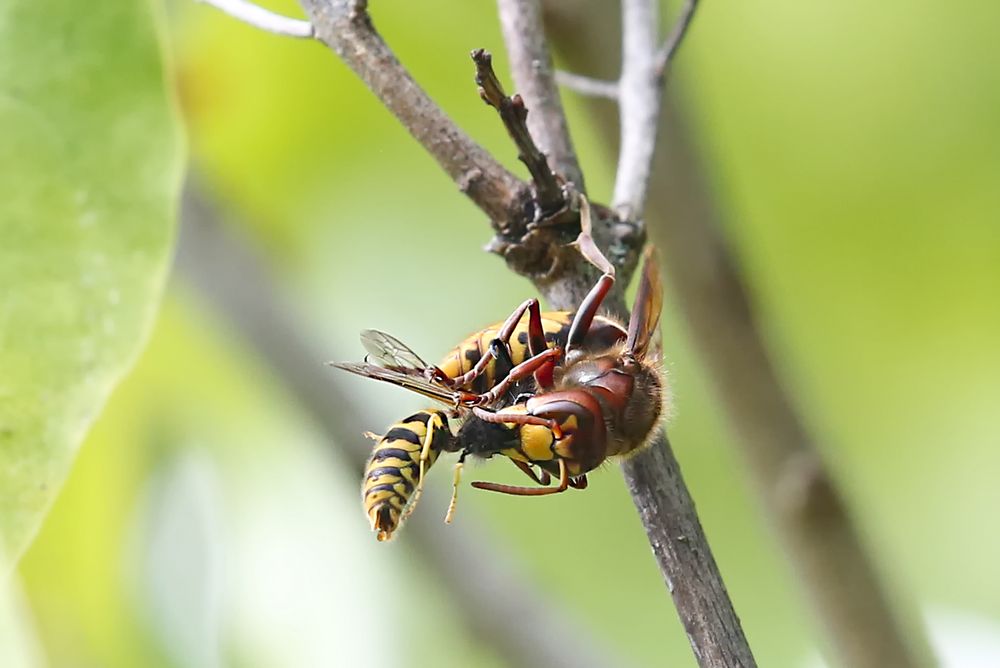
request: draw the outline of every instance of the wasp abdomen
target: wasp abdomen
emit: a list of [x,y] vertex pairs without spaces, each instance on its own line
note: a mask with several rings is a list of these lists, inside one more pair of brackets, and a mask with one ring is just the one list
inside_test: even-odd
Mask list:
[[364,506],[373,530],[378,532],[377,538],[381,541],[389,539],[400,524],[404,509],[411,498],[420,480],[420,457],[425,445],[429,443],[427,459],[424,468],[425,473],[436,460],[441,451],[448,449],[453,438],[444,412],[424,409],[393,425],[379,440],[366,467],[362,491]]

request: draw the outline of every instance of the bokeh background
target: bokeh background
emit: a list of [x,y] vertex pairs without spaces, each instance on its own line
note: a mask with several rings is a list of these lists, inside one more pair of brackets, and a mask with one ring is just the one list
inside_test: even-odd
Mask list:
[[[924,616],[941,653],[955,666],[1000,666],[1000,529],[998,512],[1000,360],[1000,53],[995,44],[1000,4],[981,0],[952,4],[918,0],[824,2],[705,0],[669,84],[684,106],[783,378],[812,428],[894,593]],[[358,504],[358,481],[342,456],[247,341],[180,272],[173,280],[150,344],[93,429],[3,608],[2,665],[107,666],[502,666],[496,651],[462,630],[463,605],[444,594],[404,531],[392,544],[376,544]],[[471,331],[503,317],[533,289],[480,249],[489,239],[488,223],[347,69],[323,46],[263,34],[198,4],[171,2],[166,38],[189,140],[191,179],[236,231],[258,248],[285,297],[329,359],[359,359],[358,330],[374,327],[395,333],[434,359]],[[456,522],[490,533],[504,563],[624,665],[695,665],[616,466],[594,474],[588,492],[530,501],[464,490]],[[804,666],[818,657],[816,631],[747,484],[742,462],[687,337],[682,316],[668,303],[662,322],[676,406],[671,438],[760,666]],[[371,7],[376,25],[414,75],[459,124],[517,171],[515,153],[493,113],[477,98],[467,53],[476,46],[495,51],[498,72],[508,81],[493,2],[377,0]],[[570,122],[594,200],[606,201],[614,172],[593,121],[575,95],[566,94]],[[404,392],[345,376],[336,381],[365,403],[363,422],[375,432],[422,404]],[[516,481],[500,461],[483,464],[469,476]],[[431,487],[450,485],[447,463],[430,475]],[[418,512],[443,514],[428,498]],[[297,15],[293,2],[267,5]]]

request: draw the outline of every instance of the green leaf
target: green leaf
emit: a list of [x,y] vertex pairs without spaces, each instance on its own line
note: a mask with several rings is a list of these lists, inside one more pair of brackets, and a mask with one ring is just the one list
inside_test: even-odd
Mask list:
[[96,4],[69,0],[8,0],[0,5],[0,319],[0,574],[5,573],[31,540],[71,466],[77,447],[117,382],[130,367],[146,339],[159,303],[174,235],[175,210],[182,164],[181,137],[165,79],[152,4],[138,0],[105,0]]

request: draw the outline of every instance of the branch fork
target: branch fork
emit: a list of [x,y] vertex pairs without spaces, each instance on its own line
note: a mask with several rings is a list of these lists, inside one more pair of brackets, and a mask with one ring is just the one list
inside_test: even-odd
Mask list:
[[[533,212],[517,225],[499,231],[485,249],[503,257],[512,270],[533,280],[545,292],[544,286],[553,285],[569,273],[581,274],[592,282],[596,277],[586,263],[580,264],[578,254],[569,247],[580,231],[580,193],[573,182],[553,170],[545,153],[539,148],[527,123],[529,111],[521,94],[507,95],[492,66],[492,54],[481,48],[470,53],[476,67],[475,79],[481,99],[498,113],[532,178]],[[623,228],[614,226],[621,222],[609,208],[594,204],[595,218],[594,235],[609,252],[608,257],[621,268],[621,274],[627,278],[635,268],[645,237],[636,233],[637,224]],[[611,231],[628,232],[616,237],[612,236]]]

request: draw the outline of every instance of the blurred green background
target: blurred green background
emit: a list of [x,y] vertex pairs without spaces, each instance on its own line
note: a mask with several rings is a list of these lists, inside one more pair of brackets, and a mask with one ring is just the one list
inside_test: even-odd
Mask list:
[[[961,649],[950,665],[1000,666],[1000,533],[998,521],[1000,350],[1000,52],[995,45],[1000,3],[828,2],[705,0],[670,81],[687,109],[780,370],[822,447],[893,590],[928,616],[936,641]],[[448,600],[427,576],[404,531],[392,544],[376,544],[358,504],[358,482],[315,425],[245,340],[180,275],[175,276],[152,340],[92,431],[42,532],[23,560],[1,618],[9,665],[110,666],[425,666],[504,665],[490,648],[462,634],[462,601]],[[343,64],[322,46],[261,33],[200,4],[172,2],[167,39],[189,139],[192,177],[262,249],[286,293],[330,358],[359,359],[358,331],[369,326],[395,333],[431,359],[472,331],[503,316],[534,289],[479,248],[490,239],[487,222]],[[696,665],[616,466],[594,474],[589,491],[530,502],[464,490],[456,520],[490,532],[534,588],[630,665]],[[815,630],[745,480],[742,462],[688,341],[682,316],[668,304],[662,321],[676,406],[671,436],[721,568],[760,666],[803,666],[817,656]],[[509,81],[493,2],[373,0],[375,24],[418,80],[460,125],[521,174],[502,127],[476,94],[467,52],[480,45],[495,52],[498,72]],[[595,128],[574,95],[568,94],[568,113],[593,199],[606,202],[613,175]],[[411,395],[351,378],[337,380],[367,402],[366,425],[375,431],[422,405]],[[473,473],[489,480],[510,478],[503,462],[489,462]],[[430,475],[431,486],[449,486],[447,463]],[[297,16],[291,2],[268,5]],[[417,512],[443,514],[428,501]]]

